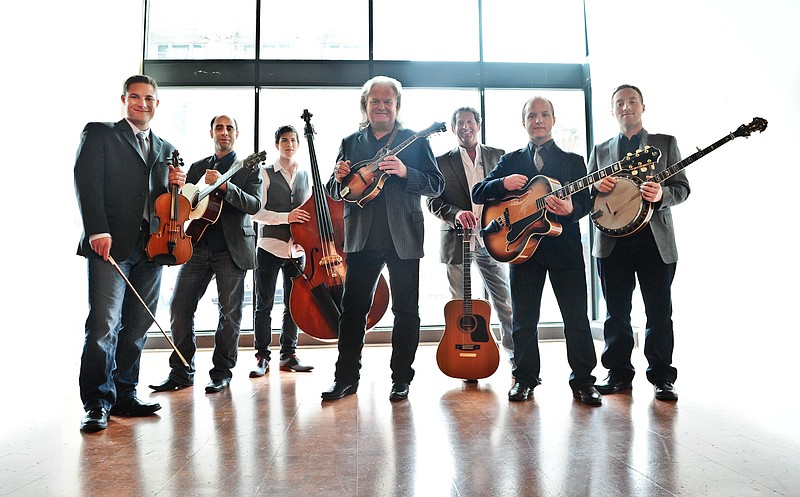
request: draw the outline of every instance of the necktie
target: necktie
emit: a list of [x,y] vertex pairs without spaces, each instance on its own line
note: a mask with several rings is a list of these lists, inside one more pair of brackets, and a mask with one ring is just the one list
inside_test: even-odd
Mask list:
[[535,168],[536,166],[537,171],[541,171],[543,169],[544,165],[544,161],[540,153],[541,146],[535,145],[534,162]]
[[146,163],[149,157],[149,150],[147,138],[146,133],[142,131],[136,134],[143,157]]

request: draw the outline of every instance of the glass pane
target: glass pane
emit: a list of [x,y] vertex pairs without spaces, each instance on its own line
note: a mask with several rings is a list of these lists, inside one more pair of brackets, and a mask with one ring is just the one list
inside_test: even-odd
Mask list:
[[256,0],[248,0],[225,3],[223,9],[220,3],[207,0],[150,0],[148,14],[148,27],[145,56],[147,60],[160,59],[253,59],[255,55],[255,27],[254,14],[256,10]]
[[[478,33],[479,29],[477,0],[407,0],[401,4],[387,1],[374,2],[374,59],[379,60],[448,61],[479,61]],[[384,25],[389,25],[389,29],[381,29]]]
[[[214,151],[210,130],[213,117],[222,113],[236,119],[240,133],[236,145],[237,155],[244,156],[253,153],[254,99],[252,89],[211,89],[159,88],[160,101],[152,127],[153,131],[176,147],[184,161],[186,171],[195,162],[210,156]],[[213,279],[198,307],[195,319],[196,330],[216,330],[218,317],[216,300],[218,295]],[[169,305],[179,267],[165,267],[162,276],[161,294],[156,315],[159,324],[167,330],[169,323]],[[245,307],[242,324],[243,329],[252,329],[252,275],[250,270],[246,279]],[[154,325],[150,330],[158,332],[158,328]]]
[[[586,163],[585,109],[583,91],[541,91],[533,89],[521,90],[486,90],[485,95],[486,114],[484,126],[487,144],[510,152],[526,146],[529,139],[524,127],[522,115],[523,107],[529,98],[542,95],[553,103],[556,122],[553,128],[553,138],[557,145],[564,150],[581,155]],[[541,308],[540,322],[561,322],[562,318],[554,295],[549,283],[546,283]],[[589,233],[590,225],[586,216],[580,222],[588,285],[590,257]],[[587,297],[587,302],[591,303],[591,299]]]
[[582,0],[494,0],[483,2],[483,40],[484,60],[488,62],[548,62],[569,63],[582,62],[585,58],[585,32]]
[[361,0],[339,0],[335,2],[321,2],[317,0],[297,0],[290,3],[276,0],[262,0],[261,38],[261,59],[355,60],[365,60],[369,58],[368,13],[368,2]]

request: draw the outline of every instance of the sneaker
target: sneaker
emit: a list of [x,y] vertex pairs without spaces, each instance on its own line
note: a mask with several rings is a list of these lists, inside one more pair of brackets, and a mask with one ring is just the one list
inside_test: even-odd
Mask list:
[[269,369],[269,365],[268,360],[260,356],[256,356],[257,358],[257,364],[255,368],[249,374],[250,378],[262,377],[267,373]]
[[287,357],[280,360],[280,371],[301,372],[307,372],[311,371],[314,367],[312,366],[304,365],[299,362],[299,360],[295,354],[291,354],[293,355]]

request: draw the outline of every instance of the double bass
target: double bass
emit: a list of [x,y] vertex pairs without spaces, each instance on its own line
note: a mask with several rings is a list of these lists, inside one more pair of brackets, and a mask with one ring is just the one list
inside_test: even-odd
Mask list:
[[[336,340],[338,336],[338,326],[346,268],[344,258],[338,251],[344,247],[343,202],[334,200],[327,195],[320,175],[313,142],[313,128],[310,122],[312,116],[306,108],[301,116],[305,122],[304,134],[308,143],[313,184],[311,197],[300,208],[308,212],[311,218],[305,223],[291,223],[290,229],[294,242],[302,246],[306,254],[306,263],[301,274],[293,280],[289,302],[291,315],[297,326],[310,336],[322,340]],[[373,327],[383,316],[388,308],[389,288],[382,274],[379,278],[367,318],[367,329]]]

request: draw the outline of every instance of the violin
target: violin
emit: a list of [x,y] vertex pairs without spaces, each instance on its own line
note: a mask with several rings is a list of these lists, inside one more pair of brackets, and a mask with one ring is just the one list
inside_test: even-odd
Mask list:
[[[154,216],[159,219],[159,229],[157,233],[151,235],[146,246],[146,253],[149,259],[157,264],[170,266],[183,264],[191,258],[193,252],[191,237],[187,236],[184,230],[184,225],[189,218],[191,210],[191,203],[188,198],[180,194],[178,184],[172,184],[169,192],[159,195],[154,204]],[[172,165],[175,169],[184,165],[176,149],[172,154]]]
[[[320,176],[313,143],[313,128],[310,122],[311,115],[306,108],[302,116],[305,121],[305,135],[308,143],[313,182],[312,195],[300,208],[310,213],[309,222],[289,224],[294,242],[302,246],[306,254],[306,263],[301,274],[293,280],[289,303],[291,315],[297,326],[310,336],[322,340],[336,340],[338,336],[338,326],[346,268],[344,259],[337,250],[344,246],[343,202],[330,198],[324,189]],[[376,325],[387,311],[389,299],[389,287],[382,274],[377,284],[367,319],[366,329]]]

